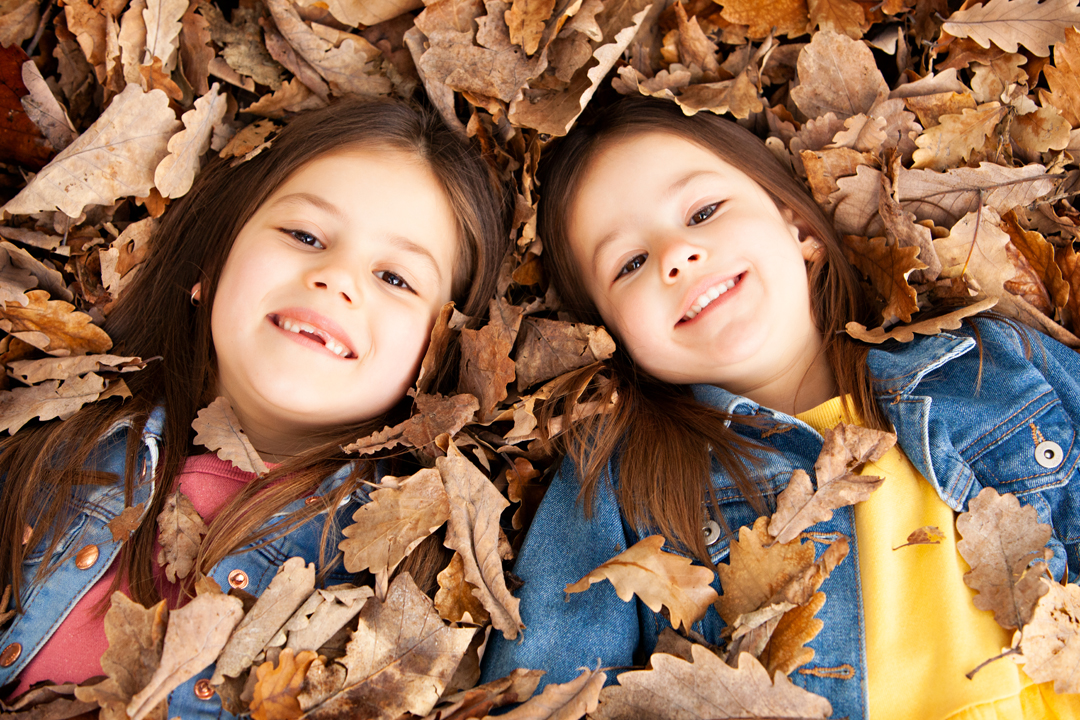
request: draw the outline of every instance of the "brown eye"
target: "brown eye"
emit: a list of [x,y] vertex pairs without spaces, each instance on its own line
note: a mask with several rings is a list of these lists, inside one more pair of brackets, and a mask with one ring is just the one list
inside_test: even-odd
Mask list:
[[713,203],[702,208],[696,211],[691,217],[688,225],[693,226],[706,221],[714,214],[721,203]]
[[620,278],[635,271],[644,265],[644,264],[648,255],[642,254],[635,256],[620,268],[619,272],[616,279]]

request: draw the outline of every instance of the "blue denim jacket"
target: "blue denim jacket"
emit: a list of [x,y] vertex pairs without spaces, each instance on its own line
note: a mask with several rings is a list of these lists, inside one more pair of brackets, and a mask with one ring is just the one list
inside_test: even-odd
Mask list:
[[[30,553],[24,565],[24,582],[20,597],[24,610],[0,634],[0,649],[11,648],[16,642],[21,649],[14,663],[7,667],[0,667],[0,685],[11,682],[41,648],[77,602],[107,571],[119,552],[121,543],[114,541],[106,524],[125,509],[123,480],[113,485],[83,485],[78,488],[77,517],[56,548],[57,556],[68,554],[63,563],[43,583],[32,583],[31,579],[44,559],[43,552]],[[249,579],[245,591],[258,595],[264,591],[284,561],[297,555],[313,563],[318,560],[324,518],[321,514],[265,546],[257,549],[244,548],[217,564],[209,574],[224,589],[229,590],[229,574],[236,570],[243,571]],[[132,504],[148,504],[154,489],[154,471],[160,458],[164,412],[159,406],[146,422],[138,458],[141,480],[136,487]],[[210,677],[214,671],[211,666],[173,691],[169,697],[168,718],[233,718],[222,707],[216,694],[207,700],[198,699],[193,690],[198,679]],[[94,457],[96,469],[123,477],[126,448],[126,424],[114,428],[102,442]],[[358,490],[337,511],[338,527],[347,525],[356,509],[369,500],[366,490]],[[351,466],[346,465],[322,482],[316,494],[322,495],[330,492],[348,477]],[[75,548],[96,546],[99,556],[87,569],[78,569]],[[328,585],[349,582],[355,578],[340,566],[325,579]],[[269,522],[302,507],[305,501],[301,497]],[[337,539],[331,538],[331,551],[336,551]],[[43,551],[48,542],[42,541],[39,547]]]
[[[980,385],[980,355],[970,327],[953,334],[922,336],[907,344],[890,343],[870,351],[868,360],[878,400],[896,430],[901,448],[949,506],[959,513],[984,486],[1014,494],[1037,510],[1040,521],[1053,526],[1051,572],[1075,582],[1080,571],[1080,485],[1078,429],[1080,425],[1080,354],[1030,330],[1030,359],[1017,330],[1006,323],[977,320],[983,347]],[[543,682],[566,682],[583,666],[623,669],[643,665],[667,622],[638,601],[622,602],[610,583],[598,583],[585,592],[566,596],[562,589],[651,532],[626,524],[610,486],[599,488],[592,518],[586,519],[579,498],[579,482],[573,463],[566,460],[551,485],[535,517],[514,570],[525,582],[519,594],[525,630],[520,644],[494,635],[485,656],[482,682],[499,677],[518,667],[546,669]],[[831,701],[834,717],[865,718],[867,713],[865,644],[859,563],[852,508],[847,507],[810,530],[823,541],[844,534],[851,540],[851,552],[821,587],[828,599],[818,615],[825,627],[808,645],[816,651],[812,662],[791,674],[792,682]],[[780,451],[761,455],[765,483],[776,493],[783,489],[796,467],[811,473],[823,438],[805,423],[712,386],[694,386],[696,399],[721,410],[745,415],[759,414],[793,427],[762,439],[762,430],[739,426],[738,431]],[[752,525],[755,514],[715,462],[712,477],[725,519],[732,529]],[[714,608],[693,629],[717,644],[723,624]],[[728,556],[728,539],[722,538],[709,547],[714,563]],[[608,463],[613,484],[619,482],[618,464]]]

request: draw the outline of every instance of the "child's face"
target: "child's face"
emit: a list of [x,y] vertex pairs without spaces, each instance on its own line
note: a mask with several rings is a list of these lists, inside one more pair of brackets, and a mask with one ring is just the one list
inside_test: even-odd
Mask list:
[[376,417],[403,398],[416,376],[436,314],[451,297],[452,274],[458,254],[458,227],[452,208],[436,177],[416,157],[393,150],[354,149],[322,156],[302,167],[275,191],[240,230],[223,269],[212,308],[212,331],[219,372],[219,391],[229,399],[249,434],[270,442]]
[[815,244],[812,238],[803,239],[766,192],[749,177],[708,150],[672,134],[655,132],[622,139],[606,146],[588,167],[569,210],[568,227],[571,245],[591,298],[635,362],[660,379],[678,384],[709,383],[752,398],[755,390],[805,371],[820,347],[821,337],[812,319],[806,265]]

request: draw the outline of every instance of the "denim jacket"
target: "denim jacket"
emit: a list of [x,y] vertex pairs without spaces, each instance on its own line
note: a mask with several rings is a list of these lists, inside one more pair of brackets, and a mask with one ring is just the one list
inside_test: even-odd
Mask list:
[[[42,583],[30,582],[42,560],[47,541],[42,541],[39,552],[31,552],[24,564],[24,582],[20,597],[23,609],[0,634],[0,663],[13,656],[15,661],[0,669],[0,686],[12,682],[70,612],[77,601],[107,572],[119,552],[122,543],[114,541],[106,524],[125,509],[123,480],[111,485],[81,485],[77,490],[77,517],[56,548],[56,556],[68,555],[62,564]],[[320,514],[304,524],[258,549],[244,548],[217,564],[209,574],[224,590],[236,585],[255,595],[262,594],[285,560],[298,555],[311,563],[318,560],[324,517]],[[154,490],[154,472],[160,459],[164,413],[160,406],[152,413],[145,426],[137,459],[141,473],[131,504],[148,506]],[[194,692],[196,681],[213,675],[212,665],[170,693],[167,718],[233,718],[221,706],[218,696],[202,700]],[[127,424],[120,424],[112,429],[93,454],[95,469],[124,477]],[[338,527],[348,524],[357,508],[368,501],[367,490],[357,490],[337,511]],[[321,483],[316,495],[329,493],[347,478],[351,465],[345,465]],[[355,579],[340,566],[326,577],[327,584],[345,583]],[[303,497],[287,507],[269,522],[303,507]]]
[[[984,486],[1014,495],[1037,510],[1040,522],[1053,526],[1051,572],[1075,582],[1080,571],[1080,483],[1078,429],[1080,425],[1080,354],[1043,335],[1025,329],[1027,348],[1017,329],[1003,322],[976,320],[982,344],[982,360],[971,328],[918,338],[908,344],[888,343],[871,350],[868,359],[877,398],[896,431],[900,448],[952,509],[961,513]],[[553,481],[532,523],[514,571],[525,582],[519,594],[525,630],[520,644],[495,635],[485,655],[482,682],[499,677],[518,667],[546,669],[543,682],[565,682],[576,676],[580,666],[622,669],[645,663],[667,621],[636,599],[623,603],[609,582],[599,583],[582,593],[565,596],[563,588],[652,532],[626,524],[611,488],[620,481],[617,461],[607,466],[613,485],[599,487],[592,517],[587,520],[578,497],[580,486],[573,462],[566,460]],[[866,658],[858,548],[851,506],[835,512],[832,519],[809,528],[814,537],[827,541],[845,534],[851,541],[851,553],[821,586],[828,598],[818,615],[825,627],[808,645],[816,651],[812,661],[791,674],[792,682],[831,701],[834,717],[866,718]],[[759,470],[775,494],[782,490],[797,467],[811,475],[823,438],[805,423],[709,385],[693,387],[697,400],[729,413],[764,416],[790,427],[763,438],[763,430],[738,425],[739,432],[779,451],[762,454]],[[713,481],[724,518],[732,529],[752,525],[756,515],[714,461]],[[718,644],[723,623],[713,607],[693,629]],[[729,541],[719,535],[709,548],[714,563],[727,558]]]

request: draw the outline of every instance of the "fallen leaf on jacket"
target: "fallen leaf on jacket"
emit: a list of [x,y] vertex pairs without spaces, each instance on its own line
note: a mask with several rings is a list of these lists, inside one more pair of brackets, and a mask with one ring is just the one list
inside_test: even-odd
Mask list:
[[1080,587],[1072,583],[1066,584],[1047,582],[1047,592],[1037,602],[1030,620],[1014,634],[1013,646],[1019,648],[1021,655],[1016,661],[1023,664],[1024,672],[1036,683],[1054,682],[1054,692],[1059,694],[1080,692],[1080,678],[1077,674],[1077,668],[1080,663]]
[[657,534],[643,539],[598,567],[576,582],[566,586],[565,593],[583,592],[595,583],[607,580],[613,585],[619,598],[629,602],[635,595],[653,611],[659,613],[662,607],[668,607],[672,626],[688,628],[703,616],[718,596],[711,584],[714,574],[709,568],[693,565],[687,557],[663,552],[664,538]]
[[593,713],[596,709],[599,697],[607,676],[606,671],[582,669],[581,673],[577,678],[561,684],[548,684],[539,695],[535,695],[519,706],[500,716],[510,720],[558,720],[583,717],[588,713]]
[[945,535],[937,526],[925,526],[917,529],[908,535],[905,543],[893,548],[894,551],[905,547],[915,545],[939,544],[945,539]]
[[[323,702],[309,711],[305,717],[311,720],[345,717],[363,717],[372,720],[393,720],[406,711],[422,717],[431,711],[469,646],[476,631],[472,628],[452,628],[443,624],[429,598],[418,589],[408,573],[400,573],[391,584],[384,603],[372,598],[367,601],[360,613],[358,626],[347,646],[347,654],[332,664],[346,671],[343,687],[333,693]],[[313,664],[312,668],[326,675],[322,665]]]
[[84,702],[75,698],[76,685],[70,682],[57,685],[49,685],[32,689],[8,701],[0,701],[0,712],[13,720],[28,718],[35,720],[65,720],[82,716],[104,718],[96,702]]
[[72,218],[79,217],[86,205],[108,205],[125,196],[146,196],[153,186],[154,169],[167,152],[167,143],[180,124],[169,104],[169,98],[159,89],[144,94],[137,85],[128,85],[121,94],[117,95],[94,124],[59,154],[17,195],[1,209],[9,214],[23,214],[59,210]]
[[292,720],[299,717],[303,714],[298,698],[308,668],[317,657],[314,651],[303,651],[295,655],[292,650],[286,649],[280,653],[277,663],[267,661],[256,668],[257,681],[254,687],[254,696],[249,707],[253,720]]
[[440,704],[423,720],[466,720],[470,718],[483,718],[489,716],[491,710],[508,705],[522,702],[533,694],[541,678],[545,673],[541,670],[519,669],[507,676],[444,698]]
[[30,290],[25,294],[30,303],[26,306],[8,304],[0,308],[0,329],[52,355],[60,357],[90,353],[102,353],[112,348],[112,342],[104,330],[93,324],[90,315],[75,310],[73,304],[60,300],[50,300],[47,292],[43,290]]
[[345,569],[354,573],[368,570],[376,575],[388,576],[419,543],[444,524],[449,518],[449,502],[438,470],[427,468],[399,481],[396,488],[380,488],[370,493],[370,502],[363,504],[352,516],[353,523],[341,530],[345,538],[337,547],[342,551]]
[[869,330],[858,322],[848,322],[845,327],[845,332],[859,340],[876,344],[892,339],[901,342],[910,342],[916,334],[934,335],[946,330],[955,330],[961,327],[963,319],[990,309],[998,303],[998,298],[987,297],[943,315],[936,316],[907,325],[897,326],[887,331],[881,327]]
[[291,557],[282,564],[267,588],[244,616],[228,640],[217,659],[211,684],[218,685],[224,682],[226,676],[237,677],[254,662],[293,614],[308,598],[315,588],[315,563],[306,564],[302,557]]
[[529,318],[524,321],[516,357],[517,385],[519,391],[567,372],[611,357],[615,350],[615,342],[603,327],[536,318]]
[[209,529],[191,501],[178,487],[166,500],[163,509],[157,518],[158,532],[158,540],[161,547],[155,561],[163,567],[169,582],[175,582],[188,576],[193,568],[202,539]]
[[263,475],[268,472],[267,467],[250,442],[241,427],[239,421],[226,398],[218,397],[205,408],[199,411],[191,427],[198,432],[193,442],[215,452],[219,458],[232,464],[242,471]]
[[126,541],[132,532],[137,529],[140,525],[145,505],[144,502],[132,507],[125,507],[122,512],[107,523],[107,526],[111,533],[114,542]]
[[145,365],[140,358],[102,354],[98,355],[83,355],[59,358],[52,357],[33,360],[17,360],[7,364],[8,374],[30,385],[34,385],[46,380],[66,380],[93,372],[104,371],[126,373],[142,369]]
[[[365,603],[374,593],[370,587],[357,587],[350,585],[341,585],[315,590],[284,625],[281,630],[287,634],[286,648],[297,653],[307,650],[318,650],[357,615]],[[279,632],[268,644],[277,646],[282,636]]]
[[968,504],[968,510],[957,517],[956,525],[962,539],[957,542],[957,549],[972,569],[964,575],[964,583],[977,592],[973,600],[978,609],[992,611],[998,624],[1007,629],[1021,628],[1029,622],[1037,602],[1049,589],[1047,562],[1053,553],[1045,546],[1052,536],[1051,526],[1039,523],[1036,508],[1021,504],[1013,494],[1000,495],[992,488],[985,488]]
[[0,432],[7,430],[11,435],[32,419],[49,420],[56,418],[66,419],[84,405],[97,400],[105,389],[105,381],[101,376],[91,373],[84,376],[70,379],[65,381],[49,380],[33,386],[0,392]]
[[1080,23],[1080,11],[1071,0],[1046,0],[1040,3],[1036,0],[992,0],[984,5],[967,7],[957,11],[947,18],[942,26],[942,31],[960,38],[970,38],[984,48],[994,45],[1010,53],[1015,53],[1021,45],[1038,57],[1049,57],[1051,46],[1064,40],[1066,31]]
[[212,131],[221,123],[227,108],[227,97],[218,93],[219,86],[216,82],[207,94],[195,100],[193,109],[183,114],[181,118],[185,128],[170,138],[167,146],[169,154],[155,168],[154,183],[164,198],[179,198],[188,192],[200,167],[200,159],[209,150]]
[[449,564],[436,576],[439,588],[435,595],[434,602],[440,616],[447,622],[469,622],[482,625],[490,623],[490,616],[476,596],[475,592],[476,586],[465,580],[464,563],[460,554],[455,552]]
[[506,639],[515,639],[524,626],[521,620],[519,607],[520,601],[512,595],[507,587],[500,550],[500,531],[499,522],[502,512],[510,503],[480,470],[463,456],[451,440],[447,449],[447,456],[436,459],[436,466],[440,473],[450,502],[450,513],[444,545],[460,554],[464,565],[465,580],[475,586],[474,594],[490,615],[493,628],[502,631]]
[[464,393],[448,396],[421,393],[415,396],[414,413],[410,418],[392,427],[386,427],[382,430],[348,445],[343,448],[345,452],[367,455],[401,445],[418,449],[422,449],[432,444],[438,436],[445,433],[451,437],[472,420],[480,405],[474,396]]
[[928,266],[919,260],[920,250],[916,247],[905,247],[897,243],[888,243],[883,236],[871,239],[853,235],[845,235],[843,240],[848,261],[867,277],[872,287],[886,302],[882,312],[884,324],[891,325],[898,321],[911,322],[912,314],[918,311],[917,294],[908,282],[908,275],[915,270],[924,269]]
[[522,309],[500,298],[491,301],[489,308],[489,323],[479,330],[463,328],[460,335],[461,354],[459,383],[457,391],[475,396],[479,402],[478,419],[482,422],[490,417],[495,405],[507,398],[507,384],[515,380],[515,363],[509,356],[517,338],[522,319]]
[[[104,618],[105,634],[109,641],[108,648],[101,657],[101,666],[108,679],[95,685],[76,688],[75,694],[78,700],[100,704],[102,720],[122,720],[127,717],[125,709],[134,695],[147,685],[157,669],[161,660],[169,612],[163,600],[150,608],[145,608],[120,592],[114,592],[111,598],[111,605]],[[162,701],[158,707],[148,709],[148,716],[158,720],[166,720],[167,704]]]
[[141,720],[149,715],[158,704],[165,702],[171,692],[214,662],[234,629],[243,617],[242,600],[223,594],[203,594],[195,597],[183,607],[170,613],[159,666],[145,687],[131,699],[126,708],[131,720]]
[[808,475],[802,470],[795,471],[789,484],[777,499],[777,509],[769,523],[769,532],[780,543],[790,542],[811,525],[831,519],[833,510],[863,501],[885,481],[881,477],[859,475],[863,465],[877,461],[896,444],[896,434],[841,423],[825,433],[823,447],[815,464],[816,492]]
[[665,654],[654,654],[650,660],[653,669],[621,673],[618,684],[601,690],[599,709],[589,716],[601,720],[634,720],[645,717],[660,717],[672,720],[706,720],[716,718],[745,718],[750,717],[823,719],[831,715],[832,707],[826,699],[795,686],[782,673],[772,677],[758,661],[746,653],[739,655],[736,667],[732,667],[703,647],[696,645],[691,648],[693,663]]
[[814,592],[807,604],[792,608],[781,616],[770,634],[768,642],[757,657],[771,676],[778,672],[788,675],[795,670],[813,660],[815,653],[813,648],[807,647],[807,643],[814,639],[824,626],[824,622],[815,616],[825,603],[826,597],[824,592]]

